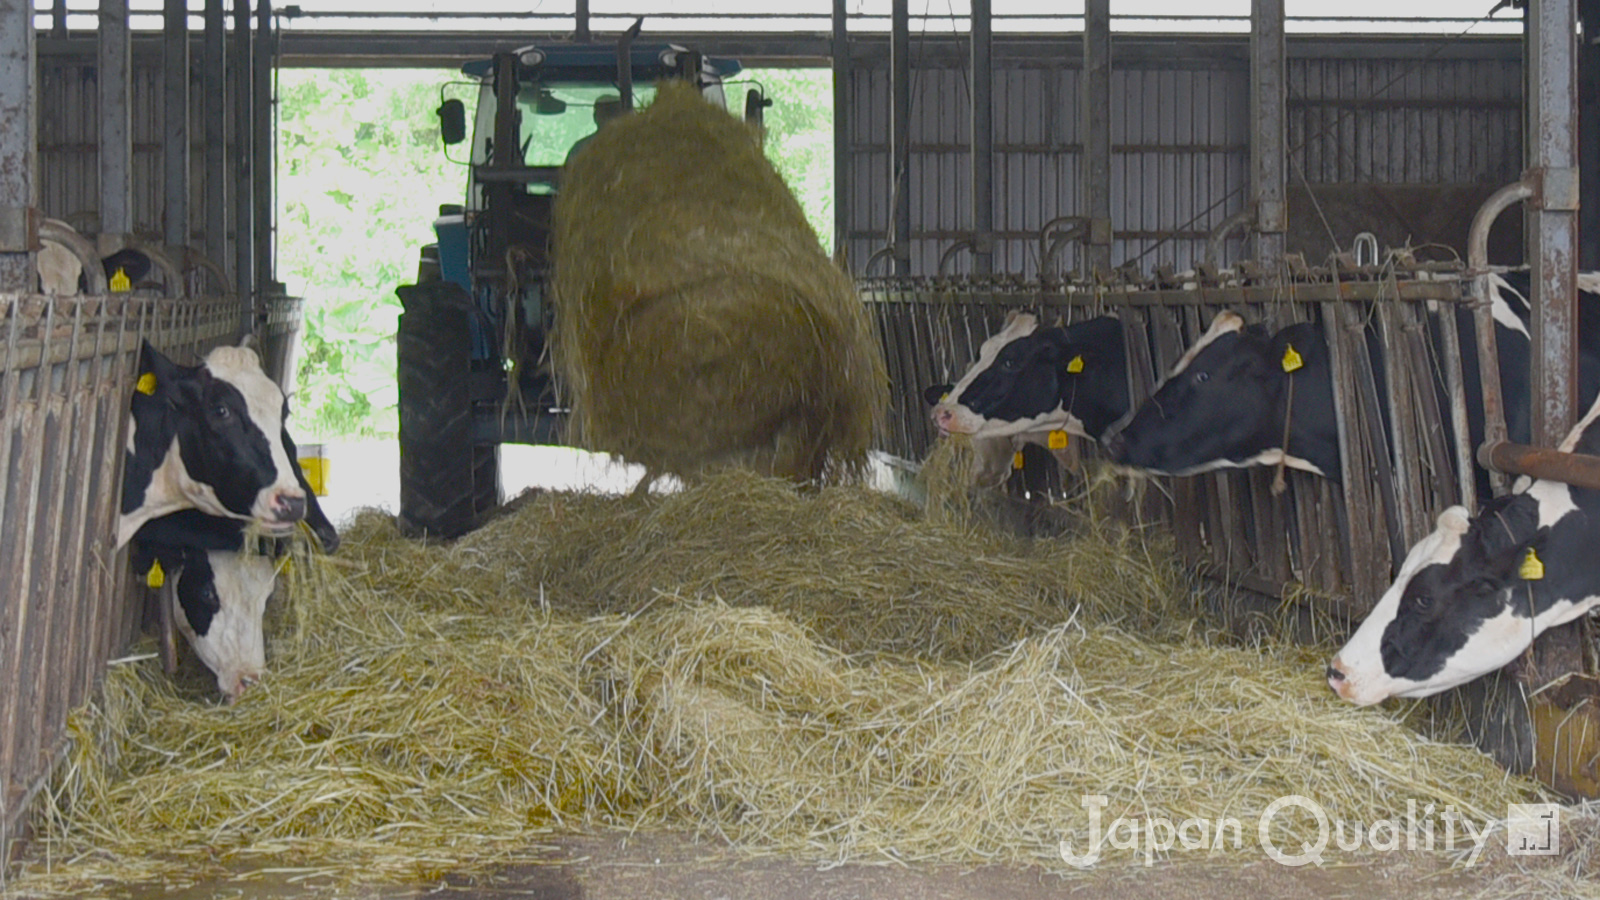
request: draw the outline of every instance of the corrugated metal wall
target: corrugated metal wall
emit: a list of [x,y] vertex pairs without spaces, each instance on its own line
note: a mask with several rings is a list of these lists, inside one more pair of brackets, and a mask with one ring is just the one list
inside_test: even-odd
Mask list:
[[[1470,186],[1465,203],[1517,177],[1521,167],[1521,49],[1515,40],[1395,42],[1374,49],[1368,42],[1290,42],[1288,130],[1291,188],[1328,205],[1326,187],[1343,185]],[[1250,84],[1244,44],[1213,43],[1208,53],[1182,55],[1141,47],[1132,62],[1118,62],[1122,40],[1114,40],[1112,90],[1113,265],[1136,260],[1144,271],[1163,263],[1183,270],[1203,259],[1207,234],[1227,216],[1243,208],[1249,194]],[[1058,54],[1037,47],[1031,59],[997,49],[994,76],[996,272],[1034,277],[1038,272],[1040,228],[1056,216],[1082,215],[1079,48],[1072,36],[1062,37]],[[970,81],[964,58],[946,53],[919,62],[914,41],[908,184],[912,215],[911,275],[934,275],[941,252],[970,233]],[[891,218],[889,60],[880,43],[865,42],[853,54],[850,130],[852,185],[848,255],[857,268],[884,245]],[[1418,221],[1391,198],[1366,201],[1353,221],[1391,216],[1395,242],[1439,229]],[[1304,250],[1317,261],[1328,251],[1314,239],[1328,231],[1345,246],[1354,234],[1319,222],[1319,211],[1307,201],[1292,206],[1291,213],[1307,231]],[[949,270],[964,273],[970,257],[960,253]],[[1226,249],[1233,259],[1242,252],[1243,241],[1234,238]]]
[[[70,222],[81,231],[98,231],[99,187],[98,158],[98,85],[91,44],[87,55],[41,55],[39,61],[39,160],[40,206],[46,216]],[[159,243],[164,235],[164,193],[160,59],[154,53],[135,52],[131,85],[132,187],[132,214],[135,233]],[[194,64],[189,93],[191,106],[190,199],[191,246],[203,251],[206,191],[204,174],[203,105],[206,88],[200,80],[199,66]],[[216,260],[231,273],[233,260]]]

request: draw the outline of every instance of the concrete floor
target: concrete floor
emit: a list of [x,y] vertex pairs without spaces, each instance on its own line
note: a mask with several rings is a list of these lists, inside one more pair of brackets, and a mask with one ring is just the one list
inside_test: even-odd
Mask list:
[[1243,897],[1276,900],[1447,900],[1473,895],[1484,885],[1468,871],[1450,871],[1438,858],[1397,852],[1356,865],[1289,868],[1264,860],[1242,864],[1176,860],[1147,867],[1104,868],[1063,876],[1032,867],[925,864],[846,865],[823,869],[812,863],[782,859],[743,859],[683,835],[656,834],[628,836],[571,836],[551,841],[547,864],[515,866],[483,873],[453,875],[427,885],[342,887],[288,883],[282,876],[248,876],[175,890],[165,886],[123,886],[109,893],[117,900],[176,900],[348,898],[352,900],[418,900],[429,897],[463,900],[891,900],[1054,900],[1058,898],[1117,898],[1121,900],[1238,900]]

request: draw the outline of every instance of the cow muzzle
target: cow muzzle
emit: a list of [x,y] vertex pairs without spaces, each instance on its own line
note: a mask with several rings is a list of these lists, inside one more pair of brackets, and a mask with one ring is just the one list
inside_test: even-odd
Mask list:
[[266,515],[260,517],[262,528],[270,533],[285,533],[293,531],[293,526],[305,518],[308,506],[306,497],[298,491],[292,493],[286,490],[279,490],[271,493],[264,504]]

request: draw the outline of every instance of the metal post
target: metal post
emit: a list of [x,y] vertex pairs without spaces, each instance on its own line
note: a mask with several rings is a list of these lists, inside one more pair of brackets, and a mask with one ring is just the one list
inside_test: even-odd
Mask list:
[[911,227],[909,183],[910,75],[909,0],[893,0],[891,16],[891,195],[893,199],[893,223],[890,235],[895,275],[908,276],[910,269],[910,233]]
[[1261,263],[1275,263],[1283,257],[1287,224],[1286,189],[1285,124],[1286,120],[1284,0],[1252,0],[1251,63],[1252,82],[1251,86],[1252,132],[1251,149],[1252,195],[1257,224],[1255,257]]
[[256,276],[254,280],[257,298],[274,290],[275,211],[273,196],[274,170],[274,131],[275,109],[273,94],[273,59],[275,55],[271,0],[257,0],[257,15],[253,46],[253,95],[252,108],[253,150],[254,228]]
[[69,35],[67,24],[67,12],[65,0],[54,0],[51,10],[51,38],[64,39]]
[[164,0],[163,81],[163,141],[165,220],[164,238],[167,245],[175,249],[187,246],[189,234],[189,206],[188,50],[187,5],[185,0]]
[[987,275],[993,271],[994,233],[993,159],[994,153],[993,116],[992,14],[990,0],[973,0],[971,12],[971,64],[972,68],[971,113],[971,182],[974,237],[972,267],[973,275]]
[[1579,0],[1579,16],[1581,21],[1583,40],[1578,48],[1579,98],[1579,135],[1578,139],[1580,176],[1579,271],[1593,271],[1600,268],[1600,0]]
[[37,243],[36,100],[35,32],[32,20],[33,0],[0,0],[0,291],[28,292],[34,288],[33,253]]
[[848,26],[848,0],[834,0],[832,15],[833,113],[834,228],[833,243],[836,258],[844,259],[850,236],[850,173],[853,160],[850,156],[850,88],[851,68]]
[[[1525,207],[1526,254],[1531,266],[1531,385],[1535,386],[1530,422],[1533,444],[1545,447],[1559,446],[1576,419],[1576,276],[1578,199],[1575,3],[1571,0],[1528,3],[1526,23],[1526,79],[1528,118],[1524,151],[1530,175],[1538,179],[1540,189]],[[1542,684],[1585,668],[1584,622],[1580,621],[1545,632],[1533,646],[1533,683]]]
[[[131,40],[128,25],[128,0],[100,0],[98,43],[99,189],[99,231],[106,235],[124,235],[132,232],[131,193]],[[109,252],[112,248],[102,246],[102,252]]]
[[1089,273],[1110,272],[1112,235],[1110,170],[1111,164],[1110,112],[1111,102],[1110,76],[1111,66],[1110,0],[1086,0],[1083,40],[1082,124],[1084,148],[1080,171],[1085,195],[1086,213],[1089,223],[1087,261]]
[[575,33],[574,38],[576,43],[587,43],[591,41],[590,20],[590,5],[589,0],[576,0],[575,15]]
[[1540,190],[1526,210],[1527,256],[1532,267],[1531,380],[1538,394],[1530,412],[1533,443],[1551,448],[1561,442],[1575,420],[1576,396],[1575,316],[1578,185],[1576,164],[1575,23],[1572,2],[1530,3],[1528,10],[1528,124],[1525,151],[1528,169],[1540,178]]
[[228,56],[234,103],[234,146],[233,163],[235,231],[235,283],[242,305],[241,330],[253,333],[255,305],[254,274],[254,229],[252,166],[252,85],[249,0],[233,0],[234,31],[232,52]]
[[215,263],[225,269],[228,265],[227,212],[227,124],[224,86],[227,82],[225,66],[226,17],[223,0],[205,0],[201,82],[205,87],[203,98],[205,221],[205,254]]

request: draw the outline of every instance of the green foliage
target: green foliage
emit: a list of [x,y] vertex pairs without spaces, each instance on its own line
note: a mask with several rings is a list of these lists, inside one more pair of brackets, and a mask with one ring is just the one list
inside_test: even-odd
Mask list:
[[[441,203],[463,203],[467,170],[445,156],[436,115],[442,85],[461,77],[453,70],[287,69],[280,76],[278,276],[292,293],[306,298],[303,343],[294,404],[296,433],[303,441],[395,435],[397,428],[395,333],[400,307],[394,288],[415,280],[419,247],[435,241],[432,224]],[[766,111],[767,152],[800,201],[825,248],[832,247],[832,129],[831,72],[824,69],[773,69],[742,72],[739,83],[758,82],[775,104]],[[727,92],[730,109],[742,113],[746,87],[732,85]],[[476,92],[455,87],[448,95],[470,99]],[[450,157],[464,158],[464,145],[449,150]]]

